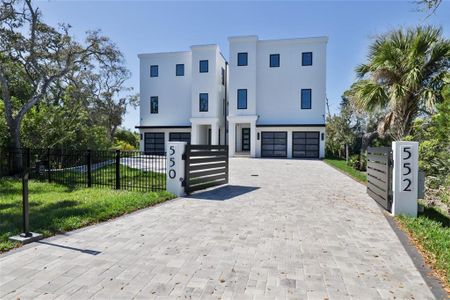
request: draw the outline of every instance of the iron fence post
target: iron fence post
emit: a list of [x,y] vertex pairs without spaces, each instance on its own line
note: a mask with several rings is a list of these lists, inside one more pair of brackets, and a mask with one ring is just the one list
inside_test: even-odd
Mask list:
[[50,154],[50,148],[47,148],[47,155],[48,167],[47,165],[48,170],[47,172],[48,180],[49,184],[51,181],[51,162],[50,157],[51,159]]
[[89,148],[87,151],[87,185],[88,187],[92,187],[92,164],[91,151]]
[[120,189],[120,150],[116,150],[116,154],[115,156],[116,160],[115,163],[116,183],[116,189]]
[[32,235],[29,230],[29,202],[28,200],[29,192],[28,188],[29,170],[30,169],[26,168],[23,173],[22,180],[22,188],[23,208],[23,235],[24,237],[28,237],[32,236]]

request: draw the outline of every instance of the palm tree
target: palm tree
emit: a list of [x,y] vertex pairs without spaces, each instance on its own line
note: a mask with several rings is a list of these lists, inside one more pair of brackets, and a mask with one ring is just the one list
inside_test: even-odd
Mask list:
[[378,37],[371,46],[367,62],[357,67],[356,71],[359,78],[357,82],[353,84],[347,94],[356,107],[364,111],[372,112],[377,111],[384,111],[385,115],[378,127],[378,132],[381,136],[387,133],[395,140],[400,140],[411,132],[413,120],[420,114],[430,114],[434,112],[435,104],[442,101],[441,91],[444,85],[444,77],[450,67],[450,40],[443,38],[441,29],[428,26],[413,28],[396,30]]

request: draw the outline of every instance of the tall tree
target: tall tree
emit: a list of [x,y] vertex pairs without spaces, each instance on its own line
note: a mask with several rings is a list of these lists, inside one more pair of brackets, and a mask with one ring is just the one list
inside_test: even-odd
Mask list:
[[[98,31],[88,32],[84,43],[76,42],[69,34],[70,25],[61,24],[58,28],[51,27],[42,21],[40,10],[33,5],[31,0],[20,1],[16,0],[5,0],[1,2],[0,13],[0,71],[0,80],[1,98],[4,103],[4,113],[11,141],[11,146],[19,149],[21,145],[20,136],[20,127],[25,115],[37,104],[45,98],[51,89],[61,89],[66,75],[83,71],[85,67],[91,64],[101,65],[106,63],[113,64],[122,62],[122,55],[115,45],[106,37],[100,35]],[[24,81],[29,89],[22,99],[13,94],[17,81]],[[17,68],[21,73],[20,79],[17,78]]]
[[356,71],[359,79],[351,88],[347,94],[356,106],[360,109],[368,111],[385,110],[386,113],[378,128],[380,134],[388,133],[394,140],[400,140],[410,133],[413,121],[419,114],[430,114],[434,112],[435,104],[442,101],[441,91],[444,85],[443,79],[450,66],[450,40],[443,38],[441,29],[430,27],[418,27],[405,30],[401,29],[379,36],[371,46],[367,62],[357,67]]

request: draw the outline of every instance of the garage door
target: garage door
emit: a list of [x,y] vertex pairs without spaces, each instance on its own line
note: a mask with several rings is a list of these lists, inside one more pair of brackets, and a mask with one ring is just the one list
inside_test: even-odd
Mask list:
[[261,132],[261,157],[287,157],[287,132]]
[[164,154],[165,150],[164,141],[164,133],[156,133],[151,132],[153,133],[145,133],[144,138],[144,151],[148,154]]
[[172,132],[170,133],[169,134],[169,140],[172,141],[178,141],[185,142],[188,144],[190,144],[191,138],[191,134],[188,132]]
[[293,132],[293,154],[292,152],[294,158],[319,158],[319,140],[320,132]]

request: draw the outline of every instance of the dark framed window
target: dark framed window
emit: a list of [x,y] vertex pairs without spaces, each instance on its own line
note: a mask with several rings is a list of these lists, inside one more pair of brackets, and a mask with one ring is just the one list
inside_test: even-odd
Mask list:
[[280,54],[270,54],[270,67],[280,67]]
[[200,60],[199,63],[199,72],[202,73],[207,73],[208,71],[208,60]]
[[199,96],[199,111],[202,112],[208,112],[208,93],[200,93]]
[[302,55],[302,66],[312,66],[313,62],[313,56],[312,52],[303,52]]
[[223,68],[221,68],[221,79],[222,85],[225,85],[225,69]]
[[184,64],[176,64],[176,76],[184,76]]
[[301,92],[301,109],[311,109],[311,96],[312,92],[311,89],[302,89]]
[[158,104],[158,97],[156,96],[152,96],[150,100],[150,113],[153,114],[158,114],[159,107]]
[[247,109],[247,89],[238,89],[237,92],[237,109]]
[[151,65],[150,68],[150,77],[158,77],[158,65]]
[[248,53],[245,53],[241,52],[243,53],[238,53],[238,61],[237,65],[240,66],[247,66],[248,64]]

